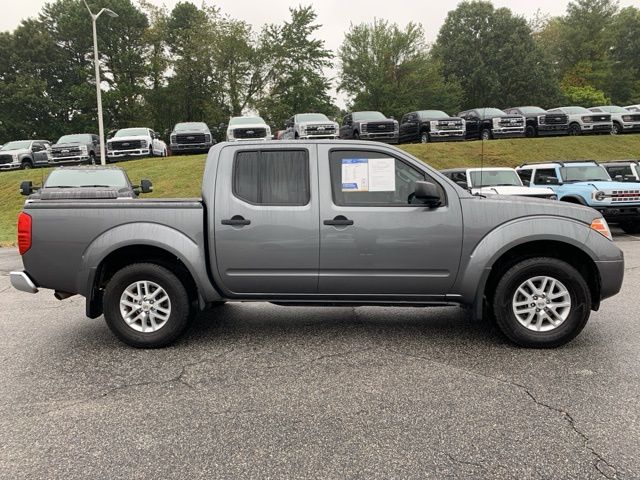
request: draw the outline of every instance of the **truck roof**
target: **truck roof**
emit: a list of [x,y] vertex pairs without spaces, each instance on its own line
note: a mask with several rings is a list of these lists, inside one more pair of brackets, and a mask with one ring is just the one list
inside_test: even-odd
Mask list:
[[559,165],[564,166],[568,164],[577,165],[589,165],[598,164],[598,162],[594,160],[557,160],[559,161],[539,162],[527,162],[520,165],[515,168],[523,168],[527,167],[531,168],[534,167],[549,168],[553,168]]

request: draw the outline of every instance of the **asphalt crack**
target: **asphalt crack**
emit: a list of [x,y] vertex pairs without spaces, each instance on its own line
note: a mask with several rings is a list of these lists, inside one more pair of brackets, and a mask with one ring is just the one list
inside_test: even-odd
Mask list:
[[[595,458],[591,465],[604,477],[610,480],[618,480],[618,468],[590,445],[590,440],[587,434],[577,427],[574,417],[566,410],[545,403],[541,401],[533,394],[527,386],[508,380],[459,367],[425,357],[389,349],[385,349],[389,352],[411,358],[424,360],[434,364],[457,370],[466,374],[498,382],[521,390],[537,405],[560,414],[572,430],[581,438],[583,447]],[[602,467],[603,463],[606,468]]]

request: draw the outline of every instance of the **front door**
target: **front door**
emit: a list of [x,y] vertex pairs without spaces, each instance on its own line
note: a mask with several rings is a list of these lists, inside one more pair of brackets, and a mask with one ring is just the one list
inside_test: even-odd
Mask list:
[[[381,147],[350,149],[320,144],[318,154],[321,203],[320,218],[320,264],[319,293],[338,298],[347,296],[359,298],[370,297],[389,299],[402,296],[405,301],[408,296],[420,300],[437,300],[443,298],[453,284],[458,269],[462,243],[462,218],[459,198],[451,186],[433,177],[413,159],[404,157],[392,150]],[[442,206],[433,208],[411,202],[411,195],[418,180],[432,181],[438,186],[444,199]]]
[[317,293],[318,275],[319,239],[316,146],[290,149],[252,147],[222,150],[235,152],[222,157],[218,165],[215,200],[213,229],[218,272],[222,287],[227,295],[288,295],[313,294]]

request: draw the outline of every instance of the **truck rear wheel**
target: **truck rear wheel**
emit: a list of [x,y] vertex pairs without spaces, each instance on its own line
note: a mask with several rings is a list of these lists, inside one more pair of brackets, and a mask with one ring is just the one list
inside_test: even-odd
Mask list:
[[513,342],[523,347],[542,348],[557,347],[570,341],[582,331],[590,316],[591,298],[590,291],[584,278],[573,266],[559,259],[546,257],[538,257],[521,261],[506,271],[498,283],[493,300],[493,309],[499,329]]
[[123,268],[114,274],[106,286],[104,294],[104,314],[107,324],[113,333],[126,344],[139,348],[156,348],[168,345],[177,339],[187,327],[191,311],[191,305],[185,286],[175,274],[166,268],[153,263],[138,263]]

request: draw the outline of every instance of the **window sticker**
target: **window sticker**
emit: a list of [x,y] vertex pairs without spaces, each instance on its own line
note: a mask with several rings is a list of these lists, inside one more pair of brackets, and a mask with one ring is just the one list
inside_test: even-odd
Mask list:
[[392,158],[362,159],[353,158],[351,159],[342,159],[342,192],[376,192],[395,191],[395,160]]

